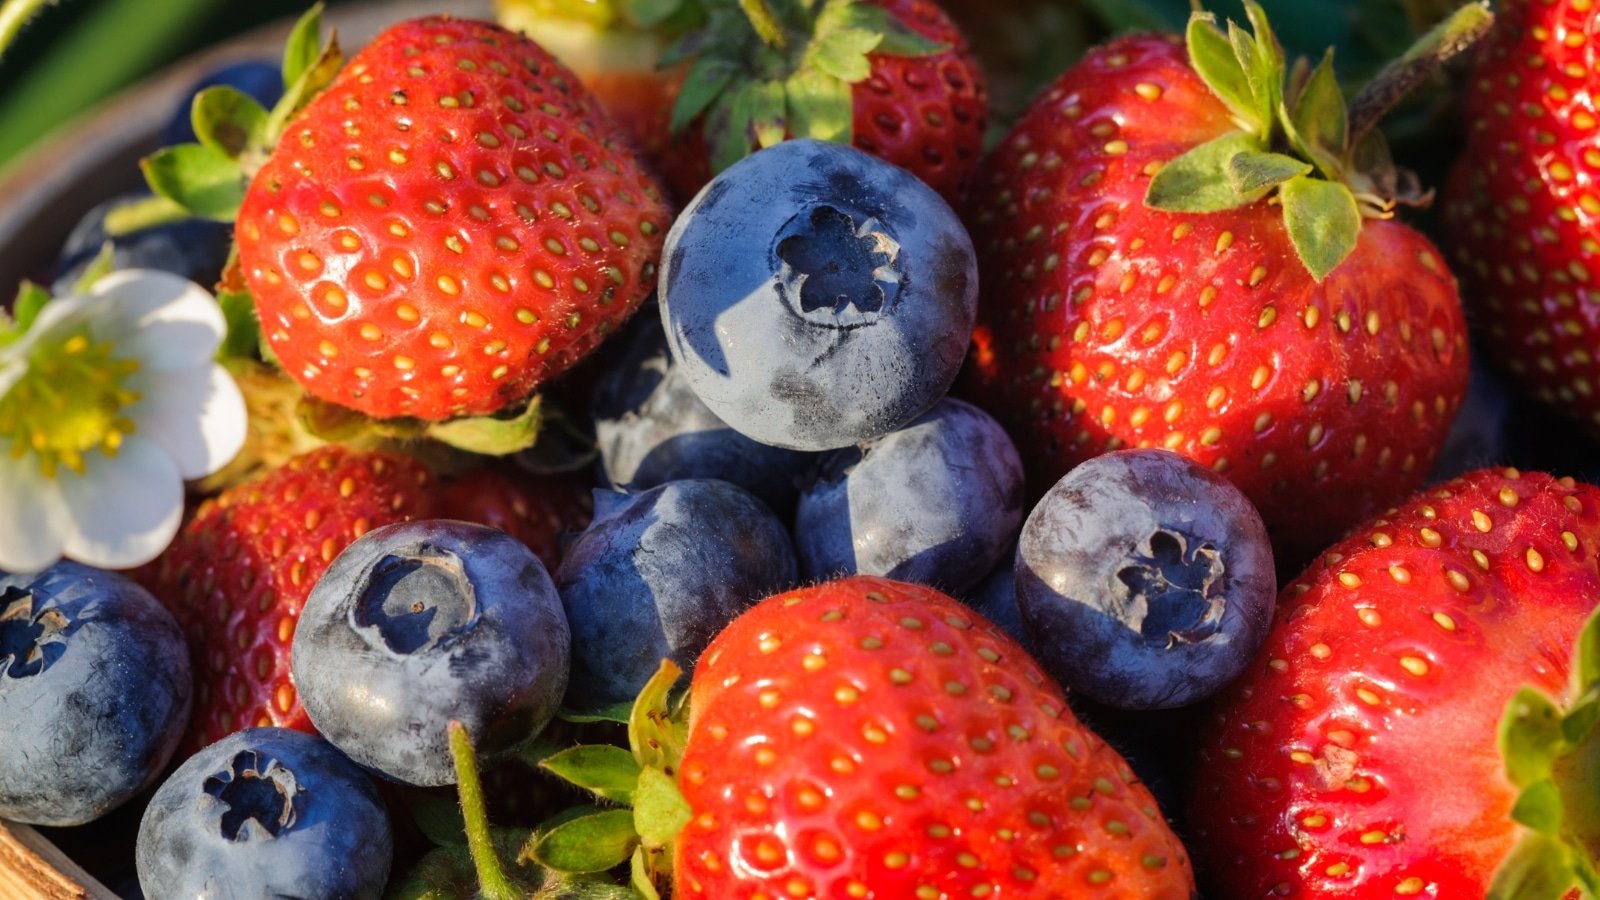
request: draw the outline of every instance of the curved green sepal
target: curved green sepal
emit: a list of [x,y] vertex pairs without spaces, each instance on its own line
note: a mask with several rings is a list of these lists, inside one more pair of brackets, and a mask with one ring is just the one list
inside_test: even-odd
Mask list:
[[633,824],[633,811],[625,809],[591,811],[572,817],[536,834],[527,852],[538,863],[559,872],[582,874],[604,872],[628,861],[639,840]]
[[870,51],[884,55],[912,57],[930,55],[948,50],[950,45],[928,39],[910,28],[884,6],[855,0],[826,0],[816,19],[816,34],[822,36],[835,29],[855,29],[875,36],[876,42]]
[[537,440],[542,422],[542,412],[539,398],[535,396],[521,409],[509,416],[494,415],[462,418],[430,424],[426,429],[426,436],[457,449],[486,456],[504,456],[519,452],[533,446]]
[[218,359],[235,358],[254,359],[261,344],[261,336],[259,319],[252,296],[247,290],[218,289],[216,297],[223,312],[227,330],[218,352]]
[[168,198],[159,196],[148,196],[118,204],[106,212],[104,228],[107,235],[114,239],[147,229],[174,223],[190,217],[188,211]]
[[661,900],[661,895],[654,883],[650,861],[652,854],[644,846],[636,847],[630,859],[630,888],[645,900]]
[[556,715],[564,721],[577,724],[602,723],[629,724],[634,704],[630,701],[624,701],[595,710],[581,711],[562,709]]
[[1312,161],[1326,178],[1337,179],[1342,175],[1342,161],[1347,154],[1349,141],[1347,106],[1335,73],[1331,49],[1312,73],[1297,98],[1290,121],[1294,127],[1288,133],[1303,155]]
[[1526,786],[1518,796],[1510,815],[1513,820],[1537,832],[1554,837],[1560,837],[1564,814],[1562,801],[1559,790],[1551,780],[1545,779]]
[[1242,153],[1263,153],[1263,148],[1257,136],[1243,132],[1235,132],[1200,145],[1164,165],[1151,180],[1145,199],[1146,206],[1171,212],[1211,213],[1237,208],[1253,202],[1265,195],[1265,189],[1241,195],[1235,190],[1229,176],[1229,162]]
[[752,84],[752,101],[751,128],[757,145],[761,148],[771,147],[784,140],[788,131],[785,87],[781,82],[774,80]]
[[1573,668],[1576,689],[1580,694],[1589,690],[1600,683],[1600,613],[1589,618],[1580,632],[1575,649]]
[[626,805],[633,805],[635,792],[641,782],[641,768],[628,750],[609,744],[571,746],[538,762],[539,767],[571,783],[587,790],[602,799]]
[[1281,154],[1249,151],[1236,154],[1227,163],[1226,170],[1230,184],[1235,193],[1242,195],[1250,195],[1269,190],[1293,178],[1310,173],[1313,169],[1312,165],[1295,158]]
[[1186,35],[1187,47],[1192,67],[1202,80],[1225,105],[1240,124],[1248,130],[1265,136],[1270,123],[1260,117],[1247,77],[1228,39],[1216,24],[1215,17],[1207,13],[1195,13],[1190,19]]
[[268,129],[268,111],[252,97],[232,86],[220,85],[204,89],[195,95],[191,109],[191,122],[199,143],[232,160],[238,160],[249,151],[261,149],[269,144]]
[[52,298],[50,292],[41,286],[29,280],[23,280],[20,285],[11,307],[11,316],[9,338],[19,337],[30,328],[41,310]]
[[784,82],[785,97],[791,132],[796,136],[840,143],[849,143],[853,137],[853,109],[850,85],[816,71],[798,72]]
[[283,85],[291,85],[301,80],[316,64],[322,50],[321,31],[325,4],[318,0],[296,21],[285,44],[281,69]]
[[654,766],[640,770],[633,802],[635,827],[645,848],[659,848],[668,846],[692,817],[692,812],[672,776]]
[[1569,851],[1558,841],[1545,835],[1536,833],[1524,836],[1497,869],[1485,900],[1551,900],[1562,897],[1575,882]]
[[269,113],[266,131],[270,142],[275,142],[282,134],[288,123],[300,110],[333,82],[343,64],[344,58],[335,33],[330,33],[311,63],[293,80],[285,79],[285,92]]
[[97,282],[112,272],[115,267],[115,250],[113,242],[108,240],[103,243],[93,259],[73,284],[73,292],[77,294],[88,294]]
[[664,23],[680,11],[684,4],[684,0],[620,0],[619,5],[626,17],[635,25],[645,28],[651,28]]
[[671,132],[678,133],[707,109],[710,105],[731,83],[737,72],[737,67],[733,62],[718,58],[702,56],[696,59],[688,71],[672,111],[669,126]]
[[140,165],[149,186],[157,194],[178,204],[197,217],[222,222],[230,222],[234,220],[243,201],[248,183],[236,160],[210,147],[195,143],[167,147],[141,160]]
[[1287,232],[1299,258],[1317,282],[1321,282],[1355,250],[1362,227],[1362,216],[1354,196],[1345,184],[1301,176],[1282,184],[1278,190]]
[[681,715],[675,715],[669,695],[682,674],[681,668],[670,659],[663,659],[657,671],[646,684],[636,699],[628,723],[628,743],[641,768],[653,767],[671,772],[676,772],[686,738],[686,723]]
[[882,42],[882,34],[855,27],[843,27],[820,34],[807,48],[805,62],[836,78],[848,83],[863,81],[870,75],[870,63],[866,56]]
[[1562,720],[1561,712],[1550,698],[1530,687],[1524,687],[1517,692],[1508,704],[1499,726],[1499,744],[1508,779],[1519,789],[1549,780],[1554,761],[1563,749]]

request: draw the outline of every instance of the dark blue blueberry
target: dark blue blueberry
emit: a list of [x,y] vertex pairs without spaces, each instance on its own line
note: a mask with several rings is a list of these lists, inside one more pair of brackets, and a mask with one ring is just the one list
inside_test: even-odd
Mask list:
[[1016,600],[1013,553],[1007,553],[993,571],[964,597],[965,602],[974,610],[1026,647],[1026,638]]
[[254,728],[235,733],[203,749],[178,768],[154,794],[140,824],[135,850],[140,885],[145,896],[167,900],[256,900],[260,898],[378,898],[382,893],[393,856],[390,824],[377,788],[363,771],[322,738],[296,731],[277,728]]
[[114,269],[144,268],[171,272],[206,286],[214,284],[219,278],[231,248],[233,232],[231,224],[191,218],[186,218],[110,238],[104,222],[108,213],[131,204],[149,200],[151,195],[136,193],[121,196],[101,203],[84,216],[69,235],[58,257],[53,292],[58,295],[69,295],[87,268],[99,256],[105,241],[113,241]]
[[593,709],[633,699],[666,656],[688,670],[717,631],[754,603],[795,583],[796,565],[788,531],[764,504],[737,486],[717,480],[697,479],[672,482],[634,496],[596,490],[595,517],[589,528],[567,549],[556,578],[573,632],[573,668],[566,705],[579,709]]
[[668,233],[659,283],[660,307],[672,353],[693,391],[728,425],[765,444],[803,450],[839,449],[881,436],[917,418],[946,393],[962,362],[972,331],[978,284],[973,246],[957,216],[937,194],[905,170],[844,145],[795,139],[758,152],[722,172],[694,200]]
[[264,60],[251,60],[228,65],[209,74],[194,85],[175,109],[163,133],[164,146],[193,142],[197,140],[192,124],[193,97],[206,88],[225,85],[236,88],[255,99],[265,108],[271,109],[282,95],[284,88],[280,66],[275,62]]
[[1060,683],[1100,703],[1134,710],[1183,706],[1213,693],[1238,674],[1255,653],[1269,628],[1277,590],[1270,544],[1259,514],[1237,488],[1210,470],[1165,450],[1124,450],[1097,457],[1079,465],[1059,481],[1034,508],[1022,530],[1015,570],[1016,599],[1032,652]]
[[1429,478],[1432,483],[1442,482],[1484,467],[1505,464],[1513,457],[1514,420],[1518,405],[1514,387],[1478,355],[1472,357],[1468,387],[1461,407],[1439,452]]
[[775,511],[793,510],[801,475],[814,455],[761,444],[733,430],[700,401],[671,359],[659,315],[636,318],[618,361],[599,380],[590,407],[594,420],[603,474],[616,489],[636,493],[675,480],[711,477],[736,484],[755,495]]
[[462,721],[484,757],[508,754],[533,737],[554,716],[566,687],[570,648],[569,629],[555,587],[542,563],[518,540],[495,528],[449,520],[427,520],[379,527],[354,542],[336,558],[309,595],[297,627],[292,650],[293,673],[302,703],[317,730],[356,762],[396,780],[424,786],[453,783],[456,777],[448,745],[448,722]]
[[53,826],[77,825],[99,818],[153,782],[173,754],[189,716],[192,686],[190,662],[183,635],[171,614],[144,589],[123,576],[64,560],[39,573],[0,575],[0,818]]
[[795,541],[804,577],[816,579],[859,573],[927,584],[958,594],[972,587],[1005,557],[1016,538],[1024,513],[1023,472],[1017,451],[1002,427],[983,411],[963,401],[947,398],[907,426],[862,446],[831,452],[822,461],[815,481],[803,489],[796,514]]

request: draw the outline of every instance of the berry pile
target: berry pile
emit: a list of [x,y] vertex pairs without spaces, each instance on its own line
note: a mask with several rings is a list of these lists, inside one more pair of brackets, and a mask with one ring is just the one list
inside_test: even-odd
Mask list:
[[[106,198],[62,247],[51,289],[23,285],[0,339],[0,798],[0,818],[91,833],[119,808],[140,820],[105,876],[149,897],[712,898],[1550,898],[1600,895],[1594,763],[1600,744],[1599,313],[1593,50],[1600,4],[1525,0],[1407,5],[1417,41],[1395,64],[1346,70],[1289,37],[1309,29],[1244,0],[1242,24],[1187,10],[1172,32],[1114,36],[1040,1],[997,14],[949,0],[502,0],[500,24],[440,16],[399,22],[348,58],[313,9],[294,28],[281,66],[249,62],[205,80],[142,167],[151,192]],[[1066,27],[1088,48],[1029,85],[1039,44]],[[999,72],[1002,101],[991,118],[984,69]],[[1444,182],[1433,197],[1405,162]],[[1128,14],[1095,2],[1110,29]]]

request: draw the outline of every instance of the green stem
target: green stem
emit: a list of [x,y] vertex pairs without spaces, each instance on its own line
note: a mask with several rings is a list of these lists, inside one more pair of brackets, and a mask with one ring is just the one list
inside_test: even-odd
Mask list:
[[1379,72],[1351,103],[1349,120],[1352,146],[1358,145],[1362,137],[1404,97],[1423,83],[1449,61],[1469,48],[1490,31],[1495,18],[1485,0],[1478,0],[1460,8],[1417,41],[1406,53]]
[[449,742],[456,772],[468,846],[480,883],[480,896],[488,900],[520,900],[521,895],[507,876],[494,849],[473,744],[462,723],[452,721],[449,725]]
[[4,54],[28,22],[58,0],[6,0],[0,7],[0,55]]
[[780,50],[786,49],[787,40],[781,23],[764,0],[739,0],[739,5],[757,33],[766,44]]

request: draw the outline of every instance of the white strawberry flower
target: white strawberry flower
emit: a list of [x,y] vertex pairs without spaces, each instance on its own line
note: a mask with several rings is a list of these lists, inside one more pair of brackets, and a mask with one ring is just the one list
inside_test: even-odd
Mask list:
[[181,522],[185,481],[217,471],[239,451],[245,437],[247,417],[243,397],[229,374],[213,359],[227,328],[221,309],[209,292],[179,276],[152,270],[124,270],[100,278],[87,293],[55,299],[44,305],[28,329],[0,348],[0,569],[20,572],[42,569],[63,556],[103,568],[126,568],[149,562],[171,542]]

